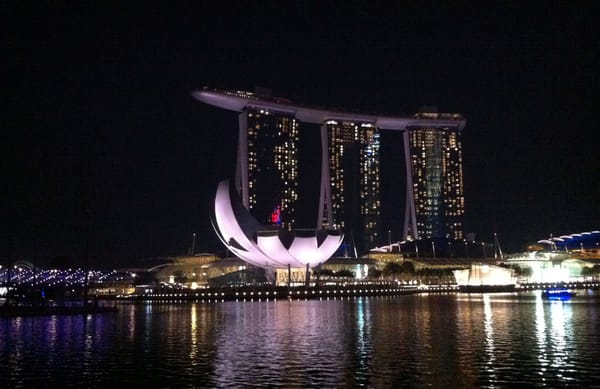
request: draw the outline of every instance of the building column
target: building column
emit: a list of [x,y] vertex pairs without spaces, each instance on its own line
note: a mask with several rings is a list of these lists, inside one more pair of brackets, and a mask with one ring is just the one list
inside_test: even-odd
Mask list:
[[403,133],[404,152],[406,169],[406,203],[403,239],[406,240],[408,236],[410,230],[415,241],[419,239],[419,233],[417,228],[413,181],[412,165],[410,149],[410,131],[406,129]]
[[310,272],[309,265],[307,262],[306,267],[305,284],[306,287],[308,288],[310,285]]
[[320,192],[318,212],[317,229],[322,229],[323,225],[324,217],[326,217],[328,228],[332,228],[333,223],[332,216],[331,191],[330,177],[329,154],[328,143],[327,128],[327,124],[321,124],[321,147],[322,151],[321,166],[321,175]]
[[244,111],[238,115],[239,128],[238,143],[238,151],[236,167],[236,173],[235,182],[236,188],[242,200],[243,205],[247,209],[249,209],[249,195],[248,191],[249,187],[248,180],[248,136],[247,113],[248,112]]

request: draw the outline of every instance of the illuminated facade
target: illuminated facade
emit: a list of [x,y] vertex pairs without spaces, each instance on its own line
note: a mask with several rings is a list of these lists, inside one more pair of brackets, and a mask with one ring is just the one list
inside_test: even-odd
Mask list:
[[470,287],[474,288],[489,287],[510,286],[514,287],[517,283],[517,279],[513,271],[515,270],[487,264],[481,264],[473,263],[469,268],[465,269],[454,270],[453,273],[459,288],[469,290]]
[[592,270],[600,263],[600,229],[586,232],[567,234],[540,240],[537,243],[544,246],[534,247],[525,252],[513,254],[506,258],[508,264],[517,266],[522,269],[529,269],[523,277],[523,281],[533,283],[579,282],[590,281],[597,277]]
[[[243,201],[252,214],[262,223],[276,224],[288,230],[294,227],[296,208],[296,202],[298,198],[298,122],[292,115],[261,109],[248,109],[240,114],[240,141],[238,151],[238,165],[237,184],[241,191]],[[277,219],[272,215],[277,214]],[[246,166],[242,172],[242,166]]]
[[[464,211],[463,170],[459,126],[433,125],[410,127],[404,134],[404,141],[407,172],[407,196],[405,220],[405,234],[417,239],[440,238],[463,239],[463,227],[462,222]],[[440,117],[447,117],[459,119],[461,115],[453,114],[423,113],[414,115],[419,118],[435,120]]]
[[380,131],[403,131],[407,186],[405,220],[403,236],[415,239],[437,237],[462,238],[462,217],[464,210],[461,146],[458,137],[466,122],[462,115],[429,113],[409,117],[374,115],[318,109],[293,104],[288,100],[249,92],[204,89],[192,92],[193,97],[202,102],[239,113],[239,132],[238,157],[235,185],[244,206],[262,223],[267,220],[272,224],[280,218],[283,229],[292,231],[296,219],[298,192],[298,127],[300,122],[318,124],[321,129],[321,179],[316,229],[344,230],[362,251],[379,245],[380,194],[379,139]]
[[321,189],[321,199],[319,211],[319,221],[325,227],[344,231],[346,236],[351,235],[360,250],[371,248],[377,244],[380,213],[380,177],[379,156],[380,138],[378,129],[370,123],[359,123],[344,121],[329,120],[322,127],[322,149],[328,153],[323,158]]
[[263,225],[253,218],[241,202],[236,192],[230,186],[229,181],[225,180],[219,183],[216,193],[212,215],[213,226],[218,236],[225,246],[235,255],[246,262],[259,267],[270,269],[301,268],[309,269],[321,264],[331,257],[341,244],[343,236],[336,231],[316,230],[287,230]]

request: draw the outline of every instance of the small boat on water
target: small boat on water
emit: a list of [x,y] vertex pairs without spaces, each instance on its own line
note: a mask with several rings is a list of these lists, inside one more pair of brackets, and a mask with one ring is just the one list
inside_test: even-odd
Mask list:
[[504,285],[459,285],[459,291],[469,293],[491,293],[512,292],[516,291],[516,284],[506,284]]
[[543,291],[542,293],[542,297],[543,299],[554,300],[567,300],[576,295],[576,292],[569,291],[568,289],[562,288],[551,288],[553,289],[548,289]]

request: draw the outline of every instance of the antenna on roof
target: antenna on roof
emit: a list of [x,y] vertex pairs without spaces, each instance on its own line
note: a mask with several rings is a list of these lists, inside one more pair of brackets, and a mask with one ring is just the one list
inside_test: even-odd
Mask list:
[[500,255],[500,259],[503,260],[503,253],[501,248],[499,242],[498,238],[497,233],[494,233],[494,243],[497,249],[494,250],[495,259],[497,259],[498,254]]

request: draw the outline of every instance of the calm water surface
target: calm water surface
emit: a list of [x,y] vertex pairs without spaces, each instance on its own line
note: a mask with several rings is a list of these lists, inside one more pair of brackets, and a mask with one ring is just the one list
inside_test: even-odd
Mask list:
[[600,383],[600,296],[580,290],[578,296],[569,301],[544,302],[538,294],[462,294],[374,297],[328,300],[180,303],[176,304],[121,304],[118,313],[83,316],[61,316],[0,319],[0,387],[108,387],[173,387],[411,387],[598,387]]

